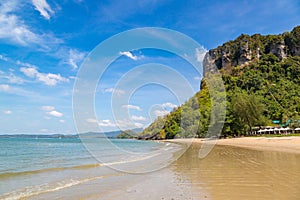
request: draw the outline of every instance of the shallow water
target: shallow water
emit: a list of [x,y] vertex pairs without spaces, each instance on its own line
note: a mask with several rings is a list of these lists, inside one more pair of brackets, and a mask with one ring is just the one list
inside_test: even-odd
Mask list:
[[209,194],[204,198],[216,200],[223,200],[227,199],[234,200],[248,199],[263,200],[273,199],[292,200],[300,199],[300,154],[294,154],[266,151],[259,151],[227,146],[215,146],[213,150],[208,156],[203,159],[198,159],[199,144],[193,144],[185,154],[173,165],[173,169],[191,180],[193,186],[199,190],[204,190]]
[[[112,193],[119,188],[123,188],[132,183],[136,177],[128,173],[133,173],[148,172],[154,169],[168,165],[169,160],[173,157],[173,153],[181,149],[179,145],[175,145],[164,143],[130,140],[120,140],[116,139],[112,140],[108,143],[106,139],[86,139],[84,145],[79,138],[66,138],[62,139],[56,138],[0,138],[0,199],[84,199],[92,195],[102,197],[107,193]],[[89,146],[89,151],[85,148]]]

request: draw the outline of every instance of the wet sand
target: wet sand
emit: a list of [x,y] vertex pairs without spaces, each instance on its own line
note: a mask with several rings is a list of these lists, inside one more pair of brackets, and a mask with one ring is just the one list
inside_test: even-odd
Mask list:
[[[284,200],[295,200],[300,198],[300,158],[299,147],[300,137],[289,137],[287,138],[244,138],[219,140],[208,155],[201,159],[198,156],[199,150],[203,144],[203,140],[197,138],[182,156],[172,164],[160,170],[149,173],[137,174],[117,173],[112,169],[108,169],[109,174],[116,174],[106,178],[98,179],[82,184],[62,190],[37,196],[30,199],[83,199],[122,200],[126,199],[135,200],[143,199],[152,200],[201,200],[205,199],[218,200],[242,200],[246,199],[265,200],[273,199]],[[186,139],[179,139],[170,141],[185,145],[189,144],[193,141]],[[97,176],[97,169],[88,172]]]
[[[282,138],[244,138],[219,140],[210,153],[205,157],[199,160],[198,153],[204,140],[196,139],[186,153],[172,165],[172,168],[179,173],[189,178],[194,188],[207,192],[207,199],[220,200],[228,199],[232,200],[251,199],[266,200],[270,199],[290,200],[299,199],[300,195],[300,151],[299,147],[300,137],[286,137]],[[189,140],[181,139],[171,141],[173,142],[184,143],[190,142]]]
[[272,199],[285,200],[294,200],[299,199],[300,193],[300,137],[284,137],[280,138],[243,138],[219,140],[212,150],[206,157],[199,159],[198,154],[199,150],[203,144],[203,140],[197,139],[192,141],[187,139],[179,139],[168,141],[187,145],[192,144],[184,154],[176,161],[166,168],[149,174],[145,174],[141,175],[135,184],[113,193],[113,196],[108,195],[108,199],[165,199],[182,200],[186,199],[239,200],[249,199],[266,200]]

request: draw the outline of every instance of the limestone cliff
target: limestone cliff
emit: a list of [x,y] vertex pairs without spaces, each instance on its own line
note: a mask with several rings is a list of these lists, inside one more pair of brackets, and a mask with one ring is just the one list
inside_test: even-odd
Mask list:
[[249,65],[252,62],[256,62],[260,60],[261,56],[268,54],[273,54],[277,57],[282,61],[289,56],[300,56],[300,26],[294,28],[291,32],[286,32],[282,34],[276,35],[269,35],[265,36],[257,34],[251,36],[243,34],[237,38],[233,41],[226,42],[225,44],[209,51],[205,57],[204,62],[204,66],[206,66],[204,70],[205,74],[208,72],[212,72],[211,64],[215,64],[218,70],[222,69],[223,72],[231,73],[232,67]]

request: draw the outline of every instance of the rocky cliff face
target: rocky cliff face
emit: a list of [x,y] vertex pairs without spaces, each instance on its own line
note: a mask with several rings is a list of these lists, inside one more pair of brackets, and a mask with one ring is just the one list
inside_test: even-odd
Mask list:
[[204,59],[204,74],[214,71],[212,65],[215,65],[218,69],[226,72],[231,74],[232,67],[248,65],[252,62],[258,62],[263,54],[273,54],[277,57],[282,61],[289,56],[300,56],[300,26],[294,28],[291,32],[287,32],[279,35],[270,35],[264,36],[257,34],[251,36],[243,34],[233,41],[230,41],[214,49],[209,50]]

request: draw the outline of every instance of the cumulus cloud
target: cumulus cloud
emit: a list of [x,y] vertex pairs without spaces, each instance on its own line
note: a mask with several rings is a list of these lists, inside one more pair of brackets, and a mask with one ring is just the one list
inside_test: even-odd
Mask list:
[[125,94],[125,91],[120,89],[110,88],[108,88],[103,91],[105,92],[112,93],[116,93],[117,95],[121,95]]
[[21,73],[22,72],[27,76],[31,78],[34,78],[38,73],[39,75],[39,73],[36,68],[32,67],[28,67],[28,68],[23,67],[21,68],[20,69]]
[[114,123],[107,119],[103,120],[100,120],[98,123],[99,126],[102,127],[114,127],[118,126]]
[[116,123],[117,127],[118,127],[123,130],[126,129],[140,128],[144,126],[142,123],[137,122],[133,122],[127,119],[122,119],[124,120],[117,120]]
[[195,50],[195,54],[197,61],[202,62],[203,62],[204,57],[207,52],[208,51],[204,48],[196,48]]
[[136,123],[138,122],[134,123],[134,126],[137,128],[142,128],[144,125],[141,123]]
[[10,86],[6,84],[0,84],[0,91],[9,91],[10,90]]
[[133,60],[138,60],[139,58],[139,57],[134,55],[130,52],[128,51],[124,51],[126,52],[119,52],[120,55],[123,55]]
[[86,122],[91,123],[98,123],[98,120],[91,118],[87,118],[89,119],[85,119]]
[[18,84],[22,84],[26,81],[25,80],[17,76],[12,73],[9,73],[9,74],[4,77],[4,78],[8,80],[9,83]]
[[[62,117],[63,115],[64,114],[58,111],[54,109],[56,108],[53,106],[45,105],[47,106],[43,106],[42,105],[41,110],[46,111],[46,114],[50,116],[58,117]],[[46,116],[45,118],[48,119],[50,118]]]
[[93,119],[91,122],[92,123],[94,123],[96,121],[100,127],[110,128],[115,127],[119,128],[117,129],[125,130],[129,129],[140,128],[144,126],[142,123],[137,122],[133,122],[127,119],[112,121],[108,119],[103,120],[99,120],[99,121]]
[[138,116],[134,115],[131,117],[132,120],[137,121],[146,121],[146,118],[142,116]]
[[138,106],[134,105],[127,104],[129,105],[122,105],[122,108],[129,109],[131,109],[139,111],[143,110]]
[[170,112],[166,110],[154,110],[153,112],[155,116],[156,114],[157,118],[159,116],[163,116],[168,114]]
[[169,108],[174,109],[172,108],[177,108],[177,105],[173,104],[169,102],[167,102],[162,104],[161,103],[161,107],[165,108]]
[[55,110],[53,110],[46,113],[48,114],[48,115],[56,117],[62,117],[63,115],[64,114]]
[[22,4],[26,3],[19,0],[11,0],[7,1],[0,2],[0,39],[6,43],[24,46],[29,46],[33,47],[36,46],[41,47],[37,50],[46,51],[53,51],[54,48],[57,52],[57,46],[63,43],[63,40],[57,38],[51,34],[45,33],[37,33],[32,30],[29,26],[25,24],[24,20],[19,18],[19,17],[16,13],[22,9]]
[[0,54],[0,60],[7,61],[8,61],[8,58],[7,57]]
[[12,114],[12,111],[10,110],[5,110],[3,113],[7,115]]
[[89,118],[84,120],[89,123],[96,123],[101,127],[115,127],[117,126],[116,123],[114,123],[110,120],[109,119],[99,120],[93,118]]
[[0,38],[8,40],[14,43],[19,44],[25,46],[29,44],[30,43],[34,43],[38,44],[41,40],[40,36],[34,33],[25,25],[23,21],[19,19],[17,15],[13,14],[14,12],[17,8],[19,3],[15,0],[11,0],[0,4]]
[[69,52],[69,56],[68,63],[73,69],[77,69],[83,60],[86,54],[75,49],[70,49]]
[[32,0],[32,3],[37,11],[39,11],[40,15],[47,19],[48,20],[50,19],[50,15],[54,14],[54,12],[50,6],[46,1],[47,0]]
[[38,72],[38,70],[34,67],[21,67],[20,70],[23,74],[24,73],[27,77],[34,78],[39,81],[47,85],[51,86],[55,86],[57,83],[62,82],[69,82],[69,79],[66,78],[61,76],[60,74],[56,74],[48,73],[49,74]]

